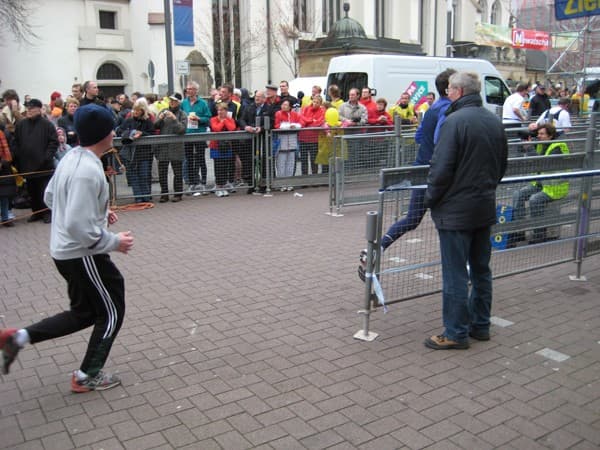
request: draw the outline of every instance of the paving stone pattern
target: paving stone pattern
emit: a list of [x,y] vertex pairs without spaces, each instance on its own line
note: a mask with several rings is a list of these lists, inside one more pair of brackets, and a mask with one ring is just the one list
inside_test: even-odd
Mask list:
[[[162,448],[215,449],[391,449],[408,448],[597,449],[600,445],[600,257],[592,256],[584,264],[585,283],[568,281],[576,266],[570,263],[495,281],[493,315],[515,323],[507,327],[493,326],[490,342],[473,342],[470,350],[441,352],[426,349],[421,341],[442,329],[439,294],[391,306],[388,315],[379,310],[372,316],[371,329],[381,335],[372,343],[352,339],[362,324],[357,312],[363,305],[363,285],[356,276],[357,254],[364,246],[365,212],[374,206],[345,208],[343,217],[326,216],[327,191],[313,188],[266,197],[237,194],[228,198],[186,197],[182,203],[161,204],[150,210],[121,213],[116,230],[132,229],[137,239],[132,254],[112,256],[127,278],[127,316],[106,368],[118,371],[124,385],[102,393],[71,394],[68,379],[82,357],[89,331],[26,348],[8,376],[0,377],[0,447],[14,449],[139,449]],[[67,306],[65,285],[48,255],[49,226],[21,221],[12,229],[0,229],[3,262],[0,272],[0,326],[24,326]],[[561,363],[535,353],[546,348],[570,356]]]

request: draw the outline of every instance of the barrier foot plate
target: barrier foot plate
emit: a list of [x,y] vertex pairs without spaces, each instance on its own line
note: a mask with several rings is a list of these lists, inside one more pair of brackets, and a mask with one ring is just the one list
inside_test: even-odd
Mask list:
[[584,282],[588,280],[587,279],[585,276],[581,276],[579,277],[575,275],[570,275],[569,278],[572,281],[580,281]]
[[342,214],[334,212],[325,212],[326,215],[329,215],[333,217],[342,217],[345,215],[343,214]]
[[370,342],[376,339],[378,335],[378,333],[373,332],[369,331],[366,335],[364,331],[365,330],[360,330],[354,334],[353,338],[360,340],[366,341]]

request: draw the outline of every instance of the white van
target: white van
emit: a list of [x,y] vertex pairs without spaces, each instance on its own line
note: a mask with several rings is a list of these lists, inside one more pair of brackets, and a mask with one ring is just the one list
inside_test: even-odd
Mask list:
[[452,68],[458,71],[469,71],[478,73],[482,82],[482,97],[484,106],[496,114],[501,115],[502,107],[506,98],[510,95],[510,91],[500,74],[489,61],[478,59],[450,58],[402,55],[358,54],[331,58],[327,74],[327,86],[334,84],[341,89],[343,98],[347,100],[348,93],[351,88],[355,87],[360,89],[367,86],[375,90],[374,97],[384,97],[390,106],[397,102],[403,92],[408,92],[411,96],[411,102],[416,105],[425,101],[426,94],[430,91],[436,93],[436,99],[439,95],[435,87],[435,78],[439,73],[448,68]]
[[325,89],[326,79],[327,79],[324,75],[319,77],[302,77],[293,79],[288,82],[289,86],[289,91],[291,95],[296,96],[300,90],[306,95],[310,97],[313,86],[317,85],[324,89]]

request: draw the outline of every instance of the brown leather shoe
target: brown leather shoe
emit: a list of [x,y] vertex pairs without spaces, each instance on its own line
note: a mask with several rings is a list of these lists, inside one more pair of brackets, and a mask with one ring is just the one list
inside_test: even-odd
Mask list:
[[449,339],[443,335],[434,335],[424,341],[424,345],[429,348],[436,350],[462,349],[468,349],[470,344],[466,341],[464,342],[460,342],[454,341]]
[[176,195],[170,200],[173,202],[178,202],[182,201],[182,195]]

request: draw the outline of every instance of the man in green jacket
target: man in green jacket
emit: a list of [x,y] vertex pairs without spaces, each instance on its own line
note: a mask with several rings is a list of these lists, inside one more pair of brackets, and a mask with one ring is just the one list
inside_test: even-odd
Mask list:
[[[567,196],[569,189],[569,182],[564,180],[556,179],[554,180],[547,180],[543,182],[533,182],[517,191],[513,194],[513,219],[518,220],[524,218],[526,214],[525,207],[525,202],[529,200],[530,217],[538,217],[543,216],[546,205],[553,201],[561,199]],[[544,143],[537,144],[536,149],[537,154],[543,157],[551,155],[564,154],[569,154],[569,149],[566,143],[562,142],[553,142],[548,145],[547,141],[553,141],[557,136],[557,131],[554,125],[550,123],[544,123],[537,128],[537,138]],[[538,228],[533,230],[533,235],[532,244],[544,242],[547,241],[546,228]],[[524,233],[513,233],[509,239],[509,245],[514,246],[517,241],[524,240]]]

